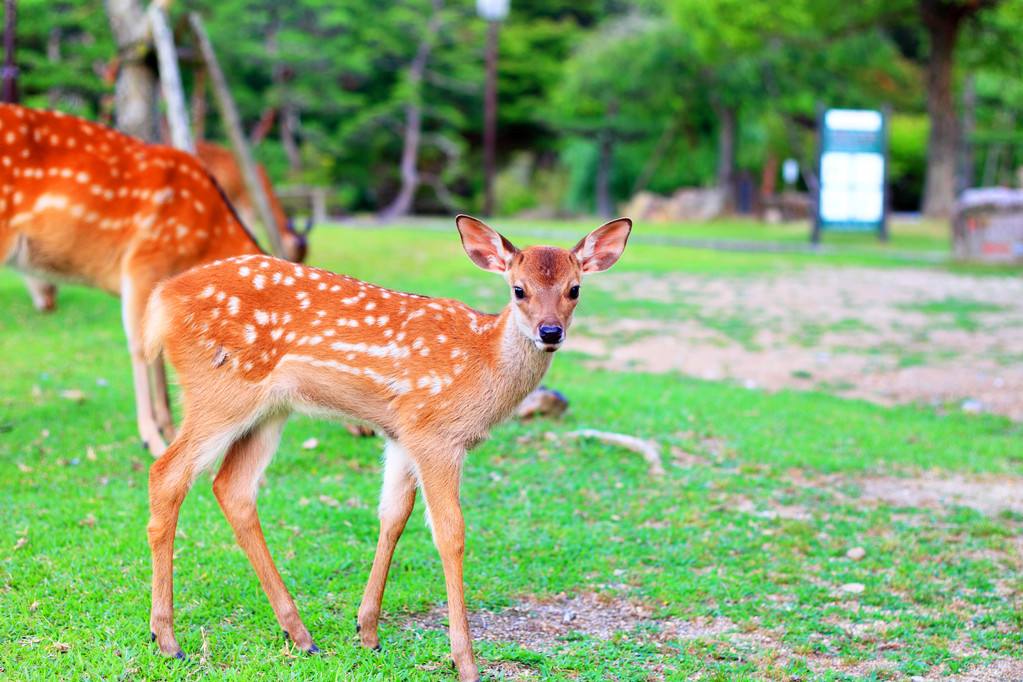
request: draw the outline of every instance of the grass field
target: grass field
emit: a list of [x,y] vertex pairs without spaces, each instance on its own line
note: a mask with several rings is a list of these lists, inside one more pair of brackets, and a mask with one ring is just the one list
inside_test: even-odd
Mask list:
[[[545,382],[568,394],[572,407],[562,420],[503,424],[467,460],[462,496],[467,524],[466,582],[481,667],[488,679],[891,679],[990,674],[1023,659],[1020,550],[1023,512],[966,504],[899,504],[872,496],[868,482],[925,476],[991,486],[1023,474],[1023,426],[1001,417],[917,406],[886,407],[816,391],[764,391],[681,376],[595,369],[569,340]],[[381,440],[353,438],[336,424],[295,417],[288,427],[259,499],[268,544],[323,655],[302,656],[286,644],[252,571],[219,511],[206,477],[200,479],[183,507],[176,548],[176,627],[189,661],[165,660],[148,641],[149,553],[146,539],[148,458],[136,439],[130,375],[117,300],[89,289],[65,287],[55,315],[36,315],[15,273],[0,271],[0,596],[0,675],[16,679],[454,679],[442,614],[444,578],[421,514],[416,512],[397,550],[384,602],[381,653],[360,649],[352,626],[376,541]],[[494,311],[506,296],[500,279],[479,271],[462,254],[456,233],[408,229],[331,228],[315,234],[310,262],[405,290],[458,298]],[[719,252],[669,246],[643,235],[642,225],[617,270],[659,276],[670,271],[733,276],[814,266],[955,267],[893,253],[942,249],[942,235],[925,225],[881,248],[864,236],[843,238],[828,254]],[[664,447],[665,476],[652,478],[638,455],[595,442],[558,440],[557,434],[587,426],[654,439]],[[658,319],[686,315],[686,306],[642,304],[584,289],[576,323],[619,315],[641,304]],[[572,244],[586,227],[540,225]],[[953,300],[947,312],[967,324],[978,311]],[[532,226],[513,222],[506,234],[526,243]],[[766,238],[795,241],[795,228]],[[682,234],[714,234],[708,226]],[[508,613],[535,614],[511,622]]]

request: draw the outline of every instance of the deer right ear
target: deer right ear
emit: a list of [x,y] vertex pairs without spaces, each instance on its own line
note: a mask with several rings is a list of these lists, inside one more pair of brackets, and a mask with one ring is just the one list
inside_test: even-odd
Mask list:
[[628,218],[620,218],[604,224],[582,239],[571,252],[579,259],[583,273],[601,272],[611,267],[620,257],[625,247],[632,228],[632,221]]
[[471,260],[479,267],[485,270],[501,273],[506,272],[510,266],[513,257],[519,250],[500,234],[480,221],[467,215],[458,215],[455,220],[459,231],[464,249]]

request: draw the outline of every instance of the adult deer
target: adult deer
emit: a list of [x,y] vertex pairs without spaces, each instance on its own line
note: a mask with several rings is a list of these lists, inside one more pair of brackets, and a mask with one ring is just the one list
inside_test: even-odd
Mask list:
[[[252,225],[256,220],[256,213],[253,200],[246,186],[240,169],[231,151],[223,146],[206,141],[197,141],[195,153],[217,181],[232,204],[238,211],[245,225]],[[295,229],[293,222],[287,215],[271,183],[268,175],[262,165],[257,165],[256,169],[262,187],[274,216],[284,249],[284,257],[293,262],[304,262],[307,251],[307,236],[312,226],[311,222],[307,224],[305,230],[300,232]]]
[[[219,185],[230,204],[237,209],[244,225],[252,225],[255,217],[253,203],[233,155],[228,149],[214,143],[199,141],[196,146],[196,155]],[[304,262],[307,252],[307,237],[311,224],[302,232],[296,230],[293,223],[284,210],[263,167],[259,165],[256,169],[276,220],[275,229],[279,230],[285,258],[294,262]],[[35,307],[42,312],[52,312],[56,307],[57,284],[34,275],[24,275],[24,279]]]
[[141,320],[146,300],[157,282],[201,263],[237,255],[262,253],[255,239],[248,233],[215,181],[194,156],[169,147],[151,145],[73,116],[3,104],[0,114],[0,261],[24,271],[37,307],[53,308],[53,279],[78,281],[122,297],[122,317],[131,356],[139,434],[153,455],[162,453],[173,431],[163,360],[154,357],[148,367],[142,355]]
[[180,505],[195,478],[226,452],[213,483],[215,496],[253,566],[283,630],[304,652],[318,651],[269,554],[256,510],[257,482],[277,449],[283,425],[292,411],[331,416],[346,415],[374,423],[386,436],[378,545],[356,623],[363,646],[378,647],[378,622],[385,583],[393,552],[413,508],[417,485],[422,489],[435,542],[443,564],[448,598],[451,651],[461,680],[477,680],[463,592],[464,524],[458,496],[464,455],[537,386],[566,335],[579,295],[582,275],[609,269],[623,252],[632,224],[626,217],[607,223],[585,237],[571,250],[541,246],[518,250],[502,236],[474,218],[459,215],[455,220],[468,256],[481,268],[502,274],[509,284],[512,299],[499,315],[482,314],[455,300],[430,298],[388,290],[340,275],[263,256],[243,256],[197,268],[160,285],[152,295],[146,311],[145,342],[147,358],[164,351],[180,377],[185,413],[177,438],[151,468],[149,539],[153,560],[151,630],[163,654],[182,656],[173,631],[173,546]]

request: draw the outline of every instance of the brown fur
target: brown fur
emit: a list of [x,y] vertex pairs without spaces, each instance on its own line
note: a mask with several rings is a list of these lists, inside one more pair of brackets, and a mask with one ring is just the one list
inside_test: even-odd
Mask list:
[[214,181],[194,156],[172,148],[147,144],[104,127],[69,115],[3,104],[0,113],[0,260],[23,270],[35,303],[41,309],[53,309],[55,290],[51,280],[77,281],[122,297],[123,320],[132,359],[139,433],[153,454],[160,455],[173,431],[163,361],[156,357],[148,369],[142,359],[141,318],[147,298],[157,282],[198,264],[235,255],[261,253],[258,245],[246,231]]
[[[256,222],[255,204],[247,189],[240,169],[231,151],[225,147],[206,141],[199,141],[196,145],[196,154],[220,185],[228,199],[238,210],[245,224],[252,225]],[[284,250],[284,255],[289,261],[300,262],[304,260],[305,252],[304,240],[289,229],[289,220],[266,172],[262,165],[257,165],[257,173],[274,217]]]
[[[462,680],[477,680],[462,586],[464,527],[458,493],[463,457],[540,382],[551,361],[553,349],[536,339],[536,329],[545,319],[564,319],[566,328],[576,303],[567,294],[589,262],[564,249],[535,247],[521,251],[478,221],[462,216],[457,221],[468,254],[489,269],[505,272],[511,284],[531,290],[528,301],[513,300],[498,316],[479,313],[455,300],[430,298],[388,290],[324,270],[296,265],[266,256],[243,256],[196,268],[161,285],[152,296],[146,312],[145,348],[151,358],[162,348],[179,375],[186,414],[179,435],[150,471],[150,536],[153,558],[152,629],[164,654],[180,651],[173,633],[172,559],[179,505],[196,476],[227,452],[214,484],[216,496],[251,561],[281,625],[300,648],[313,651],[313,643],[267,551],[255,508],[257,482],[274,452],[284,420],[291,411],[358,418],[375,425],[388,436],[380,510],[381,528],[376,554],[358,617],[362,644],[378,646],[377,623],[391,555],[414,505],[416,486],[422,487],[446,579],[452,654]],[[607,241],[617,252],[609,256],[603,241],[596,246],[597,256],[615,261],[625,245],[624,236]],[[596,230],[593,235],[628,233],[631,223],[621,219]]]

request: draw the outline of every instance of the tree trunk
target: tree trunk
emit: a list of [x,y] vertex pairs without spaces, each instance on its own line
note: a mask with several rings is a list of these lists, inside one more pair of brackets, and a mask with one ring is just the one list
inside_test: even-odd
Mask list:
[[927,217],[943,218],[950,215],[955,200],[956,178],[956,159],[959,146],[959,130],[953,91],[954,50],[963,15],[944,6],[944,3],[922,0],[921,5],[923,20],[930,38],[930,54],[927,66],[927,105],[930,121],[930,127],[923,204],[923,212]]
[[158,141],[160,132],[157,106],[158,88],[156,75],[146,61],[149,50],[146,38],[148,24],[145,12],[137,0],[105,0],[108,15],[122,61],[115,86],[116,125],[122,132],[152,142]]
[[403,138],[403,149],[400,162],[401,186],[396,197],[380,214],[381,220],[391,220],[408,214],[411,210],[414,197],[420,183],[418,168],[418,157],[422,133],[422,83],[432,47],[440,28],[443,0],[433,0],[433,11],[414,58],[409,67],[408,73],[409,89],[409,100],[405,108],[405,122]]
[[665,126],[653,150],[647,159],[632,188],[631,192],[633,196],[646,189],[650,181],[659,167],[675,138],[675,134],[681,122],[680,117],[672,117]]
[[191,115],[193,136],[197,144],[205,138],[205,129],[207,109],[206,89],[208,76],[205,67],[201,65],[196,65],[193,70],[192,111]]
[[209,78],[209,84],[219,111],[221,121],[228,135],[234,157],[242,174],[246,189],[264,227],[273,254],[282,258],[284,253],[281,234],[285,226],[277,224],[277,219],[272,209],[246,138],[236,106],[202,20],[196,12],[189,12],[188,21],[194,41]]
[[974,77],[971,73],[965,80],[962,99],[963,115],[960,144],[960,164],[958,176],[957,191],[961,192],[973,186],[975,171],[975,163],[973,143],[973,135],[975,130],[976,114],[976,101],[977,97]]
[[[289,98],[288,85],[294,75],[290,67],[280,62],[279,43],[280,20],[275,2],[270,4],[271,19],[266,35],[266,49],[272,63],[272,75],[279,111],[279,124],[278,129],[281,143],[287,159],[290,171],[296,173],[301,171],[301,155],[296,139],[299,126],[299,110]],[[262,119],[272,125],[273,117]]]
[[264,110],[256,124],[249,133],[249,142],[252,147],[256,147],[263,142],[273,129],[277,119],[278,109],[273,106],[269,106]]
[[719,121],[718,156],[717,164],[716,183],[718,189],[723,195],[723,211],[728,212],[732,211],[735,205],[735,171],[737,124],[737,112],[735,106],[718,106],[716,110]]
[[290,101],[284,101],[281,106],[279,126],[280,138],[282,145],[288,160],[290,170],[295,173],[300,172],[302,168],[302,162],[300,150],[296,138],[299,127],[299,115],[298,108]]
[[483,213],[484,217],[491,217],[495,210],[494,186],[496,178],[496,150],[497,112],[498,100],[497,96],[499,28],[500,21],[488,21],[485,59],[486,65],[484,104],[483,155],[484,175],[484,198]]
[[171,143],[177,148],[192,153],[196,152],[189,125],[188,109],[181,77],[177,50],[168,16],[162,5],[155,3],[148,8],[146,15],[152,39],[158,59],[160,88],[166,108],[166,120],[169,130]]
[[16,60],[16,5],[15,0],[4,0],[4,58],[2,74],[2,100],[7,103],[17,103],[19,99],[17,83],[18,71]]
[[[61,50],[63,33],[61,27],[53,27],[50,30],[46,46],[47,59],[50,64],[58,64],[61,60]],[[49,108],[54,110],[59,109],[62,96],[62,87],[55,85],[48,89],[47,95]]]
[[613,217],[614,204],[611,194],[611,180],[613,169],[613,156],[614,146],[613,133],[605,131],[600,134],[598,161],[595,184],[597,213],[601,218],[609,219]]

